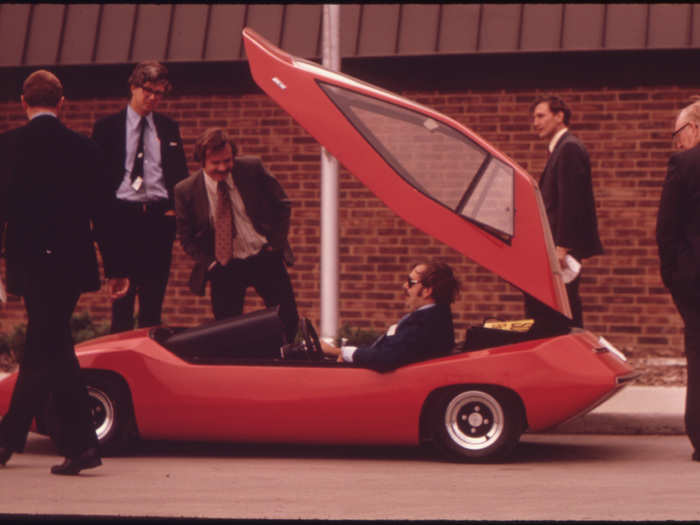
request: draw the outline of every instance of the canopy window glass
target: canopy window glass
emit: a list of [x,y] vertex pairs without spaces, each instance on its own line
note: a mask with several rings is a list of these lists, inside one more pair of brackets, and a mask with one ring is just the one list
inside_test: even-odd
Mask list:
[[475,222],[491,233],[507,241],[513,236],[513,197],[513,169],[492,156],[468,137],[451,127],[415,111],[343,88],[319,82],[324,91],[368,142],[400,176],[421,192],[457,213]]

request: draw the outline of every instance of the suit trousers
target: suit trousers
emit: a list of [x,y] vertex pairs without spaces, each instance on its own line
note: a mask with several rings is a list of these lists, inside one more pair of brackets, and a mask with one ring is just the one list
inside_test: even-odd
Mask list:
[[44,408],[50,396],[58,425],[56,440],[63,456],[74,457],[97,445],[97,439],[91,419],[89,398],[75,353],[70,328],[70,320],[80,294],[78,289],[53,274],[48,270],[39,274],[28,272],[24,300],[28,318],[26,341],[17,379],[8,411],[0,423],[0,444],[15,451],[23,451],[31,422]]
[[685,351],[687,362],[687,382],[685,412],[685,421],[686,431],[695,451],[700,452],[700,298],[693,298],[672,294],[676,306],[684,321],[684,333]]
[[280,317],[284,326],[287,342],[293,342],[297,331],[299,319],[291,282],[280,251],[263,251],[245,259],[232,259],[224,268],[217,264],[208,274],[213,315],[218,320],[243,314],[244,299],[247,288],[252,285],[268,307],[280,305]]
[[130,252],[129,257],[131,261],[129,273],[130,287],[126,295],[112,302],[112,313],[111,334],[134,329],[134,319],[135,301],[138,297],[138,327],[144,327],[161,325],[162,306],[169,277],[172,254],[172,248],[175,237],[175,217],[163,215],[167,204],[161,204],[145,210],[137,204],[121,203],[119,207],[120,228],[126,228],[128,240],[127,245]]

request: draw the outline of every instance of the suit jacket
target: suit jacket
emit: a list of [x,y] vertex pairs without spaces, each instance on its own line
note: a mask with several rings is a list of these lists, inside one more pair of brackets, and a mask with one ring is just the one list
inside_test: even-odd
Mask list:
[[[256,231],[265,236],[273,249],[281,251],[283,258],[290,267],[293,263],[293,255],[287,239],[290,224],[291,204],[278,181],[266,171],[260,160],[254,157],[236,157],[232,171],[233,181],[241,195],[246,211]],[[215,259],[214,229],[210,219],[211,213],[204,180],[205,173],[201,170],[177,184],[175,188],[175,205],[178,237],[185,252],[193,258],[195,263],[190,279],[190,290],[197,295],[204,295],[207,269]]]
[[382,372],[391,370],[407,364],[441,356],[448,355],[454,347],[454,331],[451,311],[449,305],[438,305],[429,308],[416,310],[403,319],[399,324],[394,335],[384,335],[375,341],[372,345],[358,348],[353,355],[353,362],[362,367],[366,367]]
[[693,298],[696,302],[700,300],[700,144],[691,149],[672,155],[669,160],[667,176],[663,186],[658,213],[656,233],[660,262],[660,271],[663,282],[675,298]]
[[49,116],[38,116],[22,127],[7,132],[0,137],[0,229],[5,229],[4,249],[7,260],[7,288],[12,294],[23,295],[26,282],[39,272],[50,271],[51,277],[75,286],[80,292],[100,289],[98,265],[93,240],[99,241],[107,276],[124,275],[120,254],[121,248],[103,213],[110,198],[110,190],[99,175],[102,168],[99,148],[93,141],[68,129],[56,118]]
[[559,140],[549,158],[539,182],[540,187],[555,245],[568,248],[575,258],[582,259],[603,253],[602,245],[599,237],[591,176],[590,161],[587,151],[579,139],[567,131]]
[[[101,119],[95,123],[91,137],[102,147],[105,157],[106,172],[112,188],[114,196],[124,177],[124,166],[126,155],[126,123],[127,113],[125,109],[120,112]],[[176,184],[188,176],[187,164],[178,124],[171,119],[161,114],[154,112],[153,117],[156,130],[161,146],[161,163],[165,184],[169,197],[171,210],[174,206],[173,191]]]

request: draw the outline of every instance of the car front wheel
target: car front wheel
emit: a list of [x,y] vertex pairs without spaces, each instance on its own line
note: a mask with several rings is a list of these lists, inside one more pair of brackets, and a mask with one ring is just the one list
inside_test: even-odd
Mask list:
[[[91,373],[84,376],[89,398],[90,415],[98,440],[101,453],[106,456],[115,455],[125,450],[136,433],[135,424],[131,399],[127,385],[120,378],[105,374]],[[46,414],[47,430],[52,440],[58,449],[62,451],[60,430],[52,400],[50,400]]]
[[85,381],[90,399],[90,412],[102,453],[106,455],[114,455],[126,448],[134,433],[134,426],[133,411],[127,386],[115,378],[107,376],[88,376]]
[[451,458],[462,461],[471,461],[499,459],[508,455],[517,443],[524,427],[524,418],[520,404],[505,392],[481,388],[465,388],[448,391],[438,403],[434,421],[434,439],[439,448]]

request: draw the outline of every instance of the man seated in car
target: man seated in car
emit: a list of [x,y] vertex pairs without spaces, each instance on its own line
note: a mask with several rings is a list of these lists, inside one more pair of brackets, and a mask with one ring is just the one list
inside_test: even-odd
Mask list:
[[451,267],[438,261],[415,265],[403,285],[407,306],[410,311],[384,334],[370,345],[358,347],[350,346],[337,347],[322,340],[321,344],[324,354],[337,357],[338,362],[351,362],[360,366],[383,372],[397,368],[403,365],[449,354],[454,347],[454,331],[450,304],[454,301],[459,289],[459,283],[454,276]]

